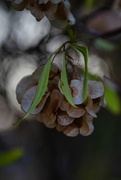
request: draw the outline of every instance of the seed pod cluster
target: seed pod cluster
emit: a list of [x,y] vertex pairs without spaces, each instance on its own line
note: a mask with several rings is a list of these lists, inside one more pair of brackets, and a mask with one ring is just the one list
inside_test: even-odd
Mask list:
[[70,4],[68,0],[9,0],[12,1],[13,6],[15,10],[20,11],[24,10],[24,8],[28,9],[31,13],[36,19],[38,21],[39,21],[46,16],[52,25],[57,28],[61,29],[66,27],[68,23],[71,25],[73,25],[75,23],[75,19],[70,11]]
[[[49,80],[47,88],[45,93],[37,107],[30,113],[35,115],[37,120],[45,124],[46,127],[51,128],[55,128],[59,131],[62,132],[68,136],[73,137],[78,135],[79,134],[86,136],[90,135],[93,131],[94,129],[93,122],[93,118],[97,117],[96,113],[100,110],[100,107],[104,105],[104,88],[102,82],[99,81],[89,80],[88,79],[87,97],[85,101],[84,101],[82,96],[83,86],[83,80],[76,78],[75,72],[74,70],[72,74],[72,70],[67,66],[67,75],[72,96],[75,107],[69,104],[69,103],[63,93],[60,84],[60,73],[61,71],[56,65],[52,64],[49,76]],[[39,78],[40,75],[43,68],[41,65],[33,74],[25,77],[20,81],[16,89],[17,99],[20,104],[23,111],[27,112],[31,104],[36,91],[37,86]]]

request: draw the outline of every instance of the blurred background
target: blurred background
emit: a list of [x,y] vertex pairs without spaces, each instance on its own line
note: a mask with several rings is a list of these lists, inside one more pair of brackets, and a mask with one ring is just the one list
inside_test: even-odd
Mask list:
[[[0,180],[55,180],[53,179],[62,180],[121,180],[121,114],[114,113],[108,108],[102,108],[98,114],[98,118],[94,120],[95,131],[88,137],[79,136],[72,138],[68,137],[63,134],[58,132],[54,129],[49,129],[39,122],[38,122],[31,116],[17,127],[12,126],[14,123],[21,118],[24,114],[21,110],[19,105],[17,102],[15,93],[16,85],[23,76],[30,74],[41,64],[45,63],[47,57],[51,53],[64,42],[68,40],[69,38],[66,31],[57,29],[52,27],[45,17],[41,22],[37,22],[28,10],[20,11],[15,11],[9,1],[1,0],[0,3]],[[89,71],[94,74],[97,74],[101,77],[105,76],[110,77],[115,84],[120,100],[121,90],[121,6],[121,0],[88,0],[76,1],[70,0],[72,6],[71,10],[76,19],[76,24],[72,27],[81,43],[88,46],[89,52]]]

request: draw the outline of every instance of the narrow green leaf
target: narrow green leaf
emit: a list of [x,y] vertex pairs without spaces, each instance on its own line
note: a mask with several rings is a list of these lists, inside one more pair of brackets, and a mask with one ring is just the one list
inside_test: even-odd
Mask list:
[[73,98],[72,97],[70,88],[68,82],[66,68],[66,61],[65,52],[63,52],[63,62],[61,74],[61,85],[62,91],[65,97],[70,104],[74,107],[77,107],[74,105]]
[[115,89],[114,89],[110,87],[106,84],[104,84],[105,94],[105,99],[107,104],[107,108],[113,113],[117,114],[121,113],[121,104],[120,99]]
[[23,149],[19,148],[15,148],[7,151],[0,152],[0,167],[7,165],[11,163],[12,163],[17,160],[23,156]]
[[70,41],[73,42],[74,42],[76,38],[76,34],[75,33],[72,29],[72,28],[68,23],[68,27],[67,25],[66,29],[70,38]]
[[44,67],[42,71],[39,79],[38,84],[35,95],[33,99],[32,103],[30,107],[23,118],[21,119],[16,123],[14,124],[17,125],[25,119],[35,108],[37,106],[41,100],[43,96],[44,95],[48,84],[49,74],[50,71],[51,65],[54,55],[52,55],[48,58],[47,62]]
[[88,52],[87,47],[83,46],[80,46],[75,44],[71,44],[73,48],[79,51],[79,52],[83,54],[84,58],[85,68],[84,75],[83,88],[83,92],[82,97],[83,95],[83,100],[86,100],[87,96],[87,87],[88,73]]

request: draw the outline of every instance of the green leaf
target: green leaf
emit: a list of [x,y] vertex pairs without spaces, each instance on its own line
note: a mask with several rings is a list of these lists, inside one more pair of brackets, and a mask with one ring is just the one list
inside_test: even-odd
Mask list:
[[87,10],[91,10],[92,6],[93,6],[94,0],[87,0],[85,1],[86,9]]
[[65,55],[66,57],[65,52],[63,52],[63,62],[61,74],[61,85],[62,91],[65,97],[70,104],[74,107],[77,107],[74,105],[73,98],[72,97],[70,88],[68,82],[66,68],[66,59]]
[[7,151],[0,152],[0,167],[7,165],[11,163],[12,163],[17,160],[23,156],[23,149],[19,148],[15,148]]
[[73,42],[74,42],[76,38],[76,34],[75,33],[72,29],[72,28],[68,23],[68,27],[67,25],[66,29],[70,38],[70,41]]
[[51,65],[54,55],[55,54],[51,55],[48,59],[47,62],[44,67],[42,71],[39,79],[38,84],[35,95],[33,99],[32,103],[30,107],[23,118],[21,119],[16,123],[14,124],[16,125],[20,124],[35,108],[39,103],[40,102],[42,98],[45,93],[48,83],[49,76]]
[[118,114],[121,112],[121,104],[120,99],[115,89],[112,88],[106,84],[104,84],[105,94],[105,99],[107,104],[107,108],[113,113]]
[[116,46],[112,43],[106,40],[99,38],[95,40],[95,46],[101,49],[108,51],[112,51],[116,49]]
[[87,87],[88,73],[88,52],[87,47],[83,46],[80,46],[75,44],[71,44],[73,48],[77,50],[81,53],[83,54],[84,58],[85,67],[84,76],[83,86],[83,90],[82,97],[83,95],[83,100],[86,100],[87,96]]

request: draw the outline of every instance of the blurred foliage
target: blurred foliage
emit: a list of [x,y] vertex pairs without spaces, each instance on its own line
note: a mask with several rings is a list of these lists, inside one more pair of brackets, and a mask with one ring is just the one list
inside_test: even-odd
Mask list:
[[105,98],[107,107],[112,113],[119,114],[121,113],[121,104],[119,96],[117,93],[116,89],[115,88],[111,88],[109,85],[105,84],[104,83],[105,94]]
[[93,7],[94,1],[95,0],[86,0],[85,2],[85,6],[87,10],[89,10]]
[[102,49],[106,51],[111,51],[116,50],[117,47],[115,47],[117,46],[112,43],[106,40],[99,38],[95,40],[95,46],[100,49]]
[[9,150],[1,152],[0,150],[0,167],[8,165],[14,162],[23,156],[23,149],[19,148],[16,148]]

